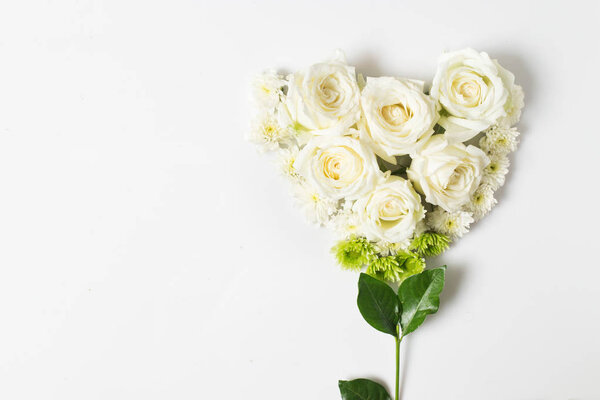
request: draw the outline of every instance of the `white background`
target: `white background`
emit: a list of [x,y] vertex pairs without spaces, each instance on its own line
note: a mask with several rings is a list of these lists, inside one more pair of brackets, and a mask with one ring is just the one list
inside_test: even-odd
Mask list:
[[339,270],[329,252],[332,240],[328,231],[307,225],[270,161],[242,139],[251,116],[247,99],[249,78],[266,67],[292,71],[329,57],[337,47],[366,75],[397,75],[431,81],[440,52],[469,46],[486,51],[514,73],[526,92],[526,106],[520,126],[522,141],[494,212],[431,265],[446,263],[449,267],[440,311],[407,340],[403,349],[403,400],[600,399],[600,353],[598,173],[600,162],[599,110],[598,3],[590,1],[440,1],[338,2],[126,1],[6,1],[0,3],[0,399],[242,399],[271,400],[339,399],[337,380],[370,376],[393,387],[394,339],[372,329],[361,319],[355,304],[357,275]]

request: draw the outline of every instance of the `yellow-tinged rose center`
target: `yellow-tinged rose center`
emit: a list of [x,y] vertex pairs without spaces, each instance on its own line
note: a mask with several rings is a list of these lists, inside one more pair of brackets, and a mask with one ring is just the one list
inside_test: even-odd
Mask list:
[[456,191],[461,192],[466,188],[470,186],[473,179],[474,172],[471,166],[467,164],[462,164],[457,166],[449,178],[445,188],[447,192],[448,191]]
[[404,207],[400,199],[393,197],[391,198],[387,198],[381,205],[379,210],[379,214],[380,220],[389,221],[397,220],[401,217],[407,214],[408,210]]
[[395,126],[399,126],[407,122],[413,115],[412,110],[403,104],[393,104],[384,106],[381,110],[381,114],[384,120],[390,125]]
[[362,175],[364,167],[364,162],[362,158],[356,151],[349,147],[345,146],[338,146],[324,150],[319,157],[319,169],[324,177],[332,181],[334,187],[344,187],[357,181]]
[[340,85],[338,78],[334,75],[329,75],[320,81],[319,89],[320,97],[323,104],[329,108],[334,108],[338,107],[343,100],[339,89]]
[[467,107],[476,107],[484,101],[485,94],[487,90],[486,79],[473,71],[462,71],[453,76],[451,83],[451,90],[452,96],[460,105]]

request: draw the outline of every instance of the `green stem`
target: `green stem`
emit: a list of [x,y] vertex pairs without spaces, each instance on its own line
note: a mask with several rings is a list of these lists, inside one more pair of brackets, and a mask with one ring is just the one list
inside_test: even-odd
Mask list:
[[395,400],[399,400],[399,389],[400,379],[399,381],[400,375],[400,345],[403,338],[403,336],[397,336],[396,339],[396,371],[395,392]]

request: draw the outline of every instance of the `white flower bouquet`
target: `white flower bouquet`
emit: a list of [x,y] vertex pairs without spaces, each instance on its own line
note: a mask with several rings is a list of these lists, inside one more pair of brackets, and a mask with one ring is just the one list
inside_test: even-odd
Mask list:
[[[295,197],[311,222],[331,229],[340,240],[333,250],[339,264],[346,269],[360,271],[358,306],[365,320],[375,328],[395,337],[397,355],[403,338],[420,326],[426,316],[437,311],[445,275],[445,266],[426,270],[426,258],[440,255],[455,240],[467,233],[471,224],[483,218],[496,203],[494,192],[504,184],[509,165],[508,154],[516,149],[519,133],[513,126],[519,121],[524,97],[522,88],[514,83],[514,76],[484,52],[466,49],[442,54],[430,90],[426,91],[425,82],[397,77],[364,77],[348,64],[340,52],[332,59],[284,77],[271,70],[257,77],[252,88],[258,112],[248,138],[263,150],[274,152],[281,170],[291,183]],[[343,399],[391,399],[385,388],[367,379],[338,382]],[[399,361],[397,357],[396,400],[399,386]]]

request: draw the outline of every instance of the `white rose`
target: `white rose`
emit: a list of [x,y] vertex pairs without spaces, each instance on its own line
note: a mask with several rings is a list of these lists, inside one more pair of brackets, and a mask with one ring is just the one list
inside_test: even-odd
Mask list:
[[510,98],[514,83],[514,76],[499,65],[497,61],[491,59],[486,52],[479,53],[472,49],[464,49],[458,51],[446,53],[441,56],[431,91],[431,96],[439,102],[443,109],[439,124],[445,128],[448,139],[452,141],[465,141],[473,137],[507,115],[507,109],[511,106]]
[[318,136],[312,138],[300,152],[294,164],[297,171],[322,195],[328,198],[353,200],[358,198],[373,188],[381,174],[376,161],[375,155],[357,139],[347,136]]
[[409,181],[395,176],[390,176],[372,191],[355,202],[353,209],[359,216],[361,223],[361,229],[369,240],[397,243],[410,238],[413,234],[417,225],[426,215],[420,197],[415,191]]
[[433,128],[438,118],[435,101],[423,93],[423,82],[407,80],[402,80],[390,77],[382,77],[378,78],[368,78],[361,95],[361,103],[366,125],[364,130],[366,142],[373,147],[374,151],[383,158],[399,155],[413,154],[419,145],[428,139],[433,133]]
[[360,116],[360,92],[356,79],[355,68],[347,65],[340,54],[337,59],[330,62],[316,64],[303,71],[291,75],[286,100],[286,105],[294,123],[306,129],[311,130],[313,134],[319,135],[330,134],[341,134],[357,122]]
[[448,212],[457,211],[465,204],[469,202],[472,194],[478,187],[481,181],[484,169],[490,161],[482,150],[472,145],[466,146],[461,143],[449,144],[444,135],[434,135],[413,158],[411,165],[407,172],[409,178],[420,192],[424,194],[427,202],[441,207]]

